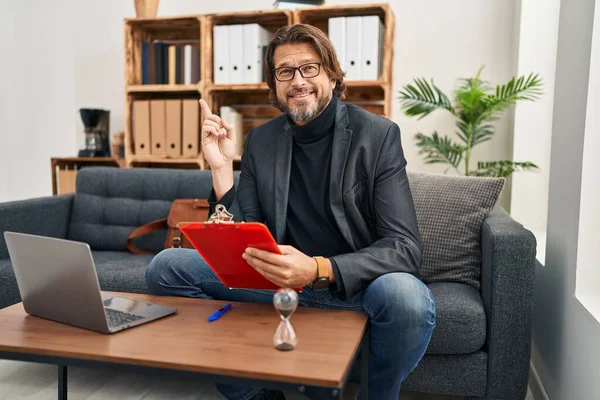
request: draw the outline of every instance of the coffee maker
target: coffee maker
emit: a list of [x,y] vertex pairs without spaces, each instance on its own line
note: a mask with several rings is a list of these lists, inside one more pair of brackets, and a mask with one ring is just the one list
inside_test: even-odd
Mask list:
[[85,148],[79,151],[79,157],[110,157],[111,153],[109,139],[109,119],[110,111],[101,109],[81,108],[79,111],[84,126],[85,134]]

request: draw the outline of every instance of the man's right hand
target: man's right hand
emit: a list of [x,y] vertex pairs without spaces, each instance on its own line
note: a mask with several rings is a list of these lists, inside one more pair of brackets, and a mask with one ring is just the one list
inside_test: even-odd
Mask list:
[[204,156],[212,170],[215,171],[227,165],[231,165],[235,152],[236,139],[234,127],[217,115],[212,114],[211,110],[204,99],[200,99],[200,104],[202,108],[204,116],[201,132],[201,143]]

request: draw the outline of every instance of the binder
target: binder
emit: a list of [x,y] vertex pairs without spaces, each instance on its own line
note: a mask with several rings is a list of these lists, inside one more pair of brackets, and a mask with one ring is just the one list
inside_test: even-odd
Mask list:
[[346,17],[346,55],[347,69],[346,80],[360,80],[362,76],[361,72],[362,56],[362,47],[361,43],[362,29],[362,16],[355,16],[353,17]]
[[225,25],[218,25],[213,27],[213,78],[215,84],[225,84],[230,83],[229,76],[229,26]]
[[150,155],[150,102],[147,100],[135,100],[133,103],[132,118],[133,116],[132,126],[134,146],[136,155]]
[[382,72],[383,36],[384,31],[382,22],[378,16],[364,16],[362,19],[362,57],[363,61],[361,69],[361,80],[377,80]]
[[263,67],[264,63],[264,55],[271,36],[269,31],[257,24],[243,24],[244,51],[243,49],[244,63],[243,67],[244,73],[244,83],[260,83],[264,81]]
[[332,43],[337,54],[338,60],[342,71],[347,72],[346,57],[346,17],[337,17],[333,18],[329,18],[328,23],[328,27],[329,37]]
[[227,106],[222,106],[220,109],[220,117],[234,127],[236,138],[235,155],[239,156],[242,154],[244,145],[243,124],[243,115],[235,110],[233,107]]
[[165,155],[166,126],[165,125],[165,100],[150,100],[150,137],[151,147],[150,154],[155,155]]
[[184,56],[183,55],[184,62],[183,84],[191,84],[197,82],[192,82],[192,44],[186,44],[183,48]]
[[165,100],[166,136],[166,155],[176,157],[181,156],[182,120],[181,100],[179,99]]
[[200,117],[199,112],[199,105],[197,100],[185,99],[182,102],[182,155],[188,157],[193,157],[198,156],[199,150],[198,151],[199,137],[199,121]]
[[228,48],[229,54],[229,83],[231,84],[244,83],[244,75],[243,71],[244,57],[243,53],[244,47],[243,25],[240,24],[236,25],[229,25],[229,44]]

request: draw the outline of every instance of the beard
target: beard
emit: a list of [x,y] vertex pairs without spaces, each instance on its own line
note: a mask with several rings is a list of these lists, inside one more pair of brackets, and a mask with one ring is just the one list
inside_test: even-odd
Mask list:
[[[304,123],[310,121],[318,116],[328,105],[332,97],[332,93],[328,92],[327,94],[321,95],[315,86],[310,88],[296,89],[291,89],[284,94],[284,100],[277,94],[277,101],[280,109],[284,112],[294,121]],[[292,96],[307,93],[314,93],[318,101],[313,102],[311,98],[304,101],[295,101],[293,106],[288,106],[288,99]]]

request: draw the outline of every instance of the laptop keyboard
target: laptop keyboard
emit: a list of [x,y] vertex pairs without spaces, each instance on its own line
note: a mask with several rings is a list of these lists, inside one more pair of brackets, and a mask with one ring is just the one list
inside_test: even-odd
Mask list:
[[107,315],[108,323],[109,327],[114,327],[125,324],[129,323],[145,318],[145,317],[124,312],[108,308],[105,307],[106,317]]

